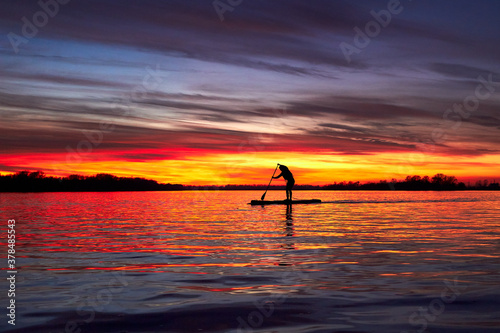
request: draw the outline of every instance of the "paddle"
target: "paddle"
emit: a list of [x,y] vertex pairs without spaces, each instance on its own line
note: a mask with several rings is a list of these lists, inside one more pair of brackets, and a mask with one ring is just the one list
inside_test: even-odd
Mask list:
[[261,200],[262,201],[263,201],[271,183],[277,169],[280,164],[278,163],[275,169],[268,185],[264,194],[262,195]]

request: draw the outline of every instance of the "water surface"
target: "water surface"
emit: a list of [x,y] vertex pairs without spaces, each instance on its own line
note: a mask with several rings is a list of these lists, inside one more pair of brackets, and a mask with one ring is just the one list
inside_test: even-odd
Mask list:
[[[17,319],[15,329],[4,320],[0,324],[2,330],[14,332],[201,332],[415,332],[426,329],[430,332],[495,332],[500,325],[500,273],[500,192],[384,192],[294,191],[296,199],[321,198],[323,204],[284,206],[249,206],[247,202],[261,197],[262,191],[191,192],[20,193],[0,194],[3,219],[16,219],[17,247]],[[267,193],[266,200],[282,199],[284,192]],[[2,248],[7,248],[3,237]]]

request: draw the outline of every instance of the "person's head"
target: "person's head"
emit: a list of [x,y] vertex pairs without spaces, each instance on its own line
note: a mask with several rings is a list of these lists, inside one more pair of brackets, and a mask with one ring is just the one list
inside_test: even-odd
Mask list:
[[286,166],[282,165],[280,165],[279,168],[281,171],[289,170],[288,169]]

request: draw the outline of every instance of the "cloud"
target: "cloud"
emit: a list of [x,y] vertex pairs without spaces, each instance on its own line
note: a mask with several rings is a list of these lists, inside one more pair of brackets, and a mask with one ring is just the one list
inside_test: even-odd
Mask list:
[[314,117],[317,116],[339,115],[351,120],[362,119],[366,120],[381,119],[395,119],[407,117],[420,118],[430,118],[436,116],[427,111],[407,106],[396,105],[382,99],[364,98],[355,98],[332,96],[327,95],[308,100],[291,102],[287,106],[287,110],[289,114]]
[[[62,39],[138,48],[143,48],[181,57],[258,68],[268,69],[294,75],[310,74],[309,69],[285,63],[290,60],[313,64],[326,64],[336,66],[348,66],[340,53],[333,53],[318,46],[326,41],[321,40],[321,31],[332,33],[339,29],[352,29],[353,25],[345,17],[355,17],[353,6],[342,3],[334,4],[321,1],[307,6],[298,1],[266,3],[264,8],[260,5],[249,3],[238,7],[233,19],[220,22],[211,3],[204,1],[144,1],[140,3],[124,0],[118,8],[113,1],[105,1],[72,2],[60,8],[60,13],[39,33],[45,38]],[[20,17],[27,16],[40,9],[33,6],[28,8],[13,4],[7,7],[0,17],[14,31],[20,30],[22,24]],[[297,20],[291,20],[286,16],[275,15],[281,13],[295,16]],[[263,58],[275,58],[274,62],[263,61]],[[349,66],[362,66],[357,61]],[[19,22],[12,18],[19,17]]]
[[458,64],[444,63],[437,62],[430,64],[430,69],[437,73],[451,77],[462,78],[460,79],[476,80],[480,75],[484,75],[485,73],[489,73],[489,71],[485,69],[473,66]]
[[48,84],[54,84],[66,86],[75,86],[74,88],[88,87],[93,89],[106,88],[112,88],[117,90],[126,89],[132,89],[133,87],[131,84],[114,80],[95,79],[86,77],[79,77],[42,73],[34,73],[18,72],[18,73],[6,71],[2,71],[2,76],[4,79],[15,80],[23,80]]
[[367,128],[361,127],[357,127],[339,124],[327,123],[320,123],[319,126],[334,129],[344,130],[346,131],[363,133],[366,129]]

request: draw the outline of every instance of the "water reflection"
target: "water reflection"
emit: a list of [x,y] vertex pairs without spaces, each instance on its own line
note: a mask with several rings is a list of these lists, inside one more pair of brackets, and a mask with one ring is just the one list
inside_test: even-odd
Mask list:
[[291,204],[286,206],[285,225],[284,229],[286,238],[282,247],[285,249],[295,249],[293,238],[288,238],[294,236],[294,229],[292,211],[292,206]]
[[[403,330],[409,330],[408,317],[419,306],[427,306],[442,290],[444,281],[458,281],[458,286],[470,286],[453,305],[446,304],[446,312],[435,321],[444,327],[458,320],[479,326],[472,314],[477,314],[477,304],[491,323],[496,324],[500,315],[493,300],[498,299],[498,273],[500,234],[500,193],[486,192],[306,192],[299,195],[324,199],[324,204],[255,207],[245,204],[262,194],[249,191],[213,192],[77,193],[1,194],[0,205],[6,216],[16,216],[16,239],[22,252],[18,265],[23,273],[23,287],[16,295],[20,317],[43,322],[53,320],[53,312],[48,316],[47,308],[60,308],[59,319],[65,324],[69,315],[78,318],[79,301],[66,301],[68,296],[85,301],[89,295],[102,295],[114,270],[128,285],[124,294],[113,294],[113,301],[102,305],[97,323],[105,323],[103,312],[113,312],[118,305],[123,307],[119,313],[148,312],[152,315],[171,315],[172,322],[205,314],[208,322],[228,309],[217,308],[221,303],[230,307],[227,327],[211,331],[229,331],[236,329],[236,318],[271,306],[269,293],[289,295],[285,303],[274,305],[274,315],[265,318],[266,325],[275,319],[280,322],[289,322],[285,314],[307,314],[305,320],[314,324],[326,322],[323,310],[333,313],[329,318],[346,318],[355,331],[360,322],[373,323],[401,322]],[[471,311],[467,316],[453,316],[453,308],[459,305],[462,311]],[[267,331],[287,332],[305,330],[272,328],[270,323]],[[210,331],[203,325],[182,331]],[[81,332],[106,332],[110,329],[86,329]],[[281,192],[271,192],[268,199],[277,199]],[[49,328],[42,330],[35,328],[25,332],[49,332]],[[363,327],[357,331],[375,331]]]

